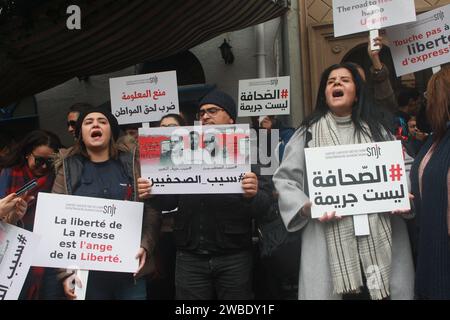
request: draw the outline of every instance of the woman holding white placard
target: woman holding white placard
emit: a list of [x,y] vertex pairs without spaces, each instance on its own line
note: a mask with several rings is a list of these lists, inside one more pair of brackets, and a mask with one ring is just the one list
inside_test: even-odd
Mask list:
[[[76,142],[74,146],[57,167],[57,174],[52,192],[65,194],[121,200],[137,201],[136,182],[139,167],[134,153],[129,152],[127,147],[116,143],[119,133],[119,128],[116,118],[108,111],[102,108],[95,108],[79,116],[76,127]],[[144,211],[141,246],[136,254],[136,259],[139,259],[139,267],[135,274],[127,273],[96,271],[90,271],[86,291],[86,299],[103,300],[122,300],[126,299],[141,300],[146,299],[146,281],[141,277],[145,269],[153,264],[153,254],[156,243],[159,226],[159,213],[145,203]],[[76,299],[72,282],[80,283],[73,274],[62,273],[64,292],[69,299]]]
[[[339,217],[333,212],[325,213],[320,219],[311,219],[311,204],[306,186],[305,148],[384,141],[394,139],[388,134],[389,126],[383,123],[383,115],[373,106],[372,99],[368,95],[367,86],[352,63],[344,63],[329,67],[322,74],[315,110],[310,116],[306,118],[286,146],[283,161],[272,179],[279,194],[279,205],[281,214],[288,231],[295,231],[303,229],[299,284],[299,299],[413,299],[413,263],[406,226],[402,217],[388,213],[376,213],[368,215],[370,234],[363,236],[355,236],[353,220],[353,216]],[[395,214],[408,213],[404,210],[396,210]]]

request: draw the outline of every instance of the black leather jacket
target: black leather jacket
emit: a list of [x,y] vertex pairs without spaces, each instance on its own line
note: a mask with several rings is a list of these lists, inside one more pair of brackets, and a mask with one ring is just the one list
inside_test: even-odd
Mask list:
[[252,244],[252,221],[267,214],[271,207],[272,196],[269,192],[269,177],[258,177],[258,183],[259,187],[257,195],[251,199],[246,199],[240,194],[207,194],[193,195],[161,196],[153,198],[160,210],[170,210],[178,207],[178,211],[174,216],[174,235],[177,248],[182,250],[197,251],[201,250],[216,253],[226,253],[249,249]]

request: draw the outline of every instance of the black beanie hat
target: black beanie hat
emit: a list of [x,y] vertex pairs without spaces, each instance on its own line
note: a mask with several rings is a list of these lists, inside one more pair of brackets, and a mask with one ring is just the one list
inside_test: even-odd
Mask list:
[[200,101],[198,109],[200,109],[203,105],[208,104],[213,104],[218,106],[224,109],[229,115],[235,123],[237,114],[236,105],[234,99],[229,95],[222,91],[215,89],[209,93],[204,97]]
[[120,133],[120,128],[117,120],[106,108],[102,107],[95,107],[97,108],[89,109],[89,110],[82,113],[78,118],[75,130],[76,137],[80,138],[81,130],[82,123],[85,117],[91,113],[101,113],[107,118],[110,125],[112,134],[114,141],[117,141],[118,138]]

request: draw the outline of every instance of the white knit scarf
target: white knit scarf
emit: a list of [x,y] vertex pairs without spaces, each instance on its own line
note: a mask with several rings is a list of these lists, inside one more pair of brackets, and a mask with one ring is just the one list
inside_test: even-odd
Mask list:
[[[364,236],[355,236],[353,218],[352,216],[346,216],[341,219],[326,223],[325,230],[331,272],[335,293],[339,294],[350,293],[358,293],[363,285],[361,266],[362,264],[364,274],[367,280],[367,286],[372,299],[382,299],[389,296],[389,286],[392,245],[392,237],[390,217],[382,213],[368,214],[370,231],[370,235]],[[371,137],[364,134],[354,135],[355,130],[353,122],[350,120],[352,131],[351,137],[342,137],[339,130],[338,125],[329,111],[325,116],[311,126],[312,136],[309,146],[318,147],[345,144],[348,140],[350,144],[361,143],[368,143],[373,141]],[[363,126],[366,132],[370,132],[368,126],[364,122]]]

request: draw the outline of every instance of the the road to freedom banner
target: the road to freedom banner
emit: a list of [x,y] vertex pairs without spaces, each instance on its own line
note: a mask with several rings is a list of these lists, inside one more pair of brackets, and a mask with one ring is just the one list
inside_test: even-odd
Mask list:
[[335,37],[383,28],[408,22],[415,21],[416,19],[414,0],[333,0],[333,12],[334,34]]

